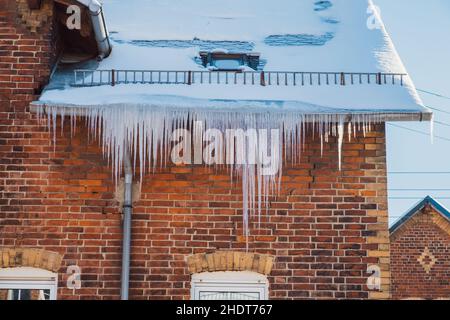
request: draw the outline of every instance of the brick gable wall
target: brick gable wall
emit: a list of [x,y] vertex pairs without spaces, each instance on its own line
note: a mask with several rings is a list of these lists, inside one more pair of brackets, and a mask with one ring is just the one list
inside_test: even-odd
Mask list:
[[[66,123],[63,136],[57,135],[57,145],[52,147],[45,121],[38,122],[35,115],[29,112],[29,105],[50,74],[54,49],[51,24],[43,25],[38,32],[33,32],[20,20],[15,1],[0,0],[0,91],[2,99],[0,105],[0,247],[35,248],[56,252],[63,256],[58,295],[59,299],[117,299],[120,293],[121,237],[120,193],[116,193],[110,170],[96,142],[88,141],[87,131],[81,124],[72,138]],[[337,143],[334,139],[325,145],[324,156],[320,157],[320,140],[307,136],[301,165],[284,167],[281,196],[271,199],[268,212],[263,214],[260,225],[253,223],[248,245],[249,251],[273,256],[275,261],[269,277],[271,298],[285,299],[340,298],[389,298],[389,242],[387,213],[385,137],[384,125],[378,125],[373,132],[345,143],[343,154],[343,172],[337,170]],[[242,209],[240,183],[230,184],[229,174],[200,166],[170,167],[145,178],[135,203],[133,218],[130,296],[136,299],[154,299],[189,298],[190,276],[187,258],[193,254],[214,252],[218,250],[245,251],[246,243],[242,235]],[[367,277],[366,268],[373,264],[379,265],[382,271],[382,292],[370,292],[365,285]],[[68,265],[78,265],[81,269],[82,288],[75,291],[66,288],[66,269]]]
[[[392,281],[392,296],[396,299],[418,298],[423,299],[431,299],[450,298],[450,223],[444,219],[441,215],[433,210],[432,212],[424,213],[420,212],[405,224],[391,236],[391,259]],[[428,271],[426,266],[432,259],[427,255],[433,255],[435,262]],[[425,266],[418,261],[423,254]]]

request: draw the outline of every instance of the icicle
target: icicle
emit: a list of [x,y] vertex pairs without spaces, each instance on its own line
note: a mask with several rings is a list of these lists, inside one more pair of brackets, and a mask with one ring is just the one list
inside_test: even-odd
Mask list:
[[352,124],[349,120],[348,125],[348,130],[347,128],[348,132],[348,142],[351,142],[352,132]]
[[324,141],[323,133],[320,133],[320,143],[321,157],[323,157]]
[[342,151],[344,135],[344,118],[342,117],[341,116],[337,125],[339,127],[337,128],[338,134],[338,148],[339,166],[339,170],[343,169],[342,168]]
[[[249,236],[250,220],[257,216],[260,224],[262,209],[268,210],[269,197],[280,193],[283,163],[290,161],[294,164],[301,161],[300,156],[305,147],[307,132],[313,131],[312,138],[317,134],[320,138],[321,157],[324,153],[324,143],[328,143],[330,137],[336,137],[338,142],[339,171],[342,166],[342,152],[345,134],[346,116],[333,114],[308,115],[295,113],[237,112],[180,109],[174,110],[163,106],[119,105],[69,108],[62,106],[44,106],[38,109],[38,118],[47,113],[48,130],[53,134],[53,142],[56,146],[56,128],[57,116],[61,116],[61,131],[66,113],[70,116],[71,136],[76,132],[77,118],[83,118],[89,130],[90,137],[99,141],[104,155],[112,169],[111,173],[116,184],[121,176],[123,164],[123,153],[128,150],[133,155],[133,172],[139,171],[141,185],[146,172],[155,172],[157,167],[165,168],[170,161],[170,152],[172,145],[172,132],[176,129],[193,130],[192,139],[195,143],[204,143],[207,129],[214,129],[225,137],[228,129],[241,129],[247,132],[254,129],[259,139],[263,139],[268,143],[265,153],[270,154],[270,161],[277,164],[277,171],[265,175],[264,164],[261,159],[263,147],[260,140],[256,145],[247,143],[239,145],[239,150],[232,149],[228,140],[222,139],[215,150],[215,158],[223,159],[223,163],[213,163],[215,169],[219,170],[223,168],[229,171],[231,182],[241,178],[243,207],[243,230],[245,237]],[[347,124],[348,138],[356,137],[358,130],[365,135],[382,118],[371,115],[359,115],[355,114]],[[211,154],[204,155],[203,151],[195,155],[195,164],[211,163]],[[245,159],[244,163],[225,163],[230,157],[236,161],[239,157]],[[279,131],[278,137],[274,137],[269,133],[272,128]],[[266,129],[269,137],[263,137],[260,129]]]
[[54,152],[56,152],[56,135],[57,117],[57,110],[56,108],[52,110],[52,114],[53,132],[53,142]]
[[434,114],[433,114],[430,120],[430,136],[431,144],[434,144]]

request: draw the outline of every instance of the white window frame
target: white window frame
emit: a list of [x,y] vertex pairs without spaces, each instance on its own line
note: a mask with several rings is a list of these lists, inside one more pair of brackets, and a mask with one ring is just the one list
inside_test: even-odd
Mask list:
[[17,268],[0,268],[0,289],[19,289],[42,290],[50,290],[50,300],[57,300],[57,274],[46,270],[28,267],[19,267]]
[[228,271],[224,272],[209,272],[199,273],[192,275],[191,288],[191,300],[200,300],[200,293],[205,291],[212,292],[234,292],[238,293],[255,292],[259,293],[260,300],[268,300],[269,283],[266,276],[254,272],[242,271]]

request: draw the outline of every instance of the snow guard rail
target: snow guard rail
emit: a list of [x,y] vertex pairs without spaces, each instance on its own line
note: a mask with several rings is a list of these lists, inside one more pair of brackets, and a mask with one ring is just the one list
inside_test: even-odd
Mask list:
[[74,80],[71,86],[80,87],[85,87],[107,85],[114,86],[118,84],[174,84],[185,85],[212,84],[247,85],[274,86],[304,86],[339,85],[343,86],[350,85],[365,85],[369,84],[384,85],[399,85],[403,86],[407,74],[401,73],[359,73],[337,72],[292,72],[274,71],[244,71],[240,72],[232,71],[174,71],[152,70],[89,70],[79,69],[74,71]]

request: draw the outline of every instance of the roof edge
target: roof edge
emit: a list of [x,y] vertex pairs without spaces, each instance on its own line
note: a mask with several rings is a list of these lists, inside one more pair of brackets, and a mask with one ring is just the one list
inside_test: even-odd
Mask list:
[[[315,115],[347,115],[350,121],[352,117],[358,115],[373,116],[380,122],[409,122],[407,121],[414,122],[414,121],[423,122],[432,121],[433,117],[433,113],[431,112],[410,111],[374,112],[360,110],[356,110],[353,112],[347,110],[342,112],[320,112],[316,113],[312,112],[299,112],[312,117]],[[47,107],[72,108],[83,108],[96,107],[94,106],[53,103],[48,103],[40,101],[33,101],[30,105],[30,112],[37,113],[42,110],[42,107]],[[295,110],[290,109],[282,111],[278,110],[272,110],[275,112],[295,113]],[[173,107],[179,109],[190,109],[190,107]],[[261,112],[266,113],[269,109],[262,109]],[[211,111],[217,112],[217,109],[211,109]],[[205,106],[204,110],[209,110],[209,108]],[[226,110],[218,110],[222,112]],[[117,105],[115,103],[110,105]],[[134,103],[130,103],[131,106]]]
[[399,229],[408,221],[414,216],[419,213],[421,209],[423,209],[426,205],[430,205],[443,217],[450,222],[450,211],[437,201],[433,198],[431,196],[427,196],[417,204],[409,210],[400,218],[394,224],[389,230],[391,235]]

